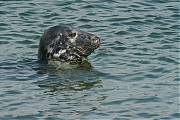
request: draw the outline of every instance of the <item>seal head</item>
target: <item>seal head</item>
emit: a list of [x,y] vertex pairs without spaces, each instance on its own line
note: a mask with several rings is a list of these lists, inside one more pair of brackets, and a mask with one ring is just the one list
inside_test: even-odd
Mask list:
[[41,38],[40,41],[38,51],[38,58],[41,59],[55,59],[61,61],[77,61],[82,60],[83,57],[86,57],[91,54],[94,50],[100,46],[102,40],[98,37],[92,34],[79,30],[78,29],[66,26],[55,26],[48,29],[43,33]]

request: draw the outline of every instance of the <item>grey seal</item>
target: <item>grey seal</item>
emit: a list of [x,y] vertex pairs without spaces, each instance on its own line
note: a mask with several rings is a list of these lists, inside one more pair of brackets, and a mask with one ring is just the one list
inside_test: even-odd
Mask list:
[[53,59],[61,61],[81,61],[85,56],[85,58],[91,54],[95,49],[99,47],[102,41],[99,37],[90,33],[79,30],[73,27],[65,26],[53,26],[45,31],[42,35],[39,43],[38,54],[38,58],[41,59]]

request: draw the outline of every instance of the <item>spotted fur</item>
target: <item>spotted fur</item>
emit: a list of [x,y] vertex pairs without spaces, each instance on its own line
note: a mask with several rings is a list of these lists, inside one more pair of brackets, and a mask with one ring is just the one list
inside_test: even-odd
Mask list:
[[38,58],[41,59],[50,59],[54,58],[61,61],[65,61],[80,60],[83,58],[81,57],[86,57],[92,53],[95,49],[99,47],[101,43],[101,39],[98,37],[92,34],[79,30],[78,30],[75,28],[70,27],[66,26],[55,26],[46,30],[43,34],[40,40],[38,52]]

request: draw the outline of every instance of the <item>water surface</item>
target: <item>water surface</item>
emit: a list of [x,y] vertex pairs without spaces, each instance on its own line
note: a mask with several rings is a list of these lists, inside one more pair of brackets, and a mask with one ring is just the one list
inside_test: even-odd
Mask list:
[[[179,0],[120,0],[85,0],[69,0],[63,1],[59,0],[45,1],[47,0],[36,1],[34,0],[26,1],[0,0],[0,48],[1,52],[0,57],[0,116],[1,120],[12,119],[48,119],[111,119],[116,120],[121,119],[125,120],[138,119],[152,119],[156,120],[160,119],[164,120],[175,119],[179,119],[179,37]],[[102,38],[102,45],[87,58],[93,68],[69,69],[62,69],[54,67],[38,61],[37,56],[37,51],[40,38],[43,32],[48,28],[55,25],[68,25],[97,35]]]

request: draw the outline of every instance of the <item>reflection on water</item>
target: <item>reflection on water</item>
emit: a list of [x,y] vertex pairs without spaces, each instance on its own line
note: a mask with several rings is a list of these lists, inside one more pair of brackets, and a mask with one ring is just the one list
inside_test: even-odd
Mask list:
[[90,78],[92,79],[87,79],[90,81],[85,80],[79,81],[74,81],[66,80],[63,82],[51,82],[46,84],[38,85],[40,87],[50,89],[49,92],[62,91],[66,91],[70,90],[77,91],[82,91],[87,89],[91,89],[93,87],[102,87],[101,83],[100,85],[101,82],[102,81],[97,78],[92,78],[94,79]]
[[[67,116],[68,114],[69,118],[75,117],[74,116],[74,114],[79,115],[83,115],[89,112],[93,112],[97,110],[98,110],[98,106],[91,105],[95,102],[99,102],[105,100],[107,97],[107,95],[101,95],[93,96],[93,93],[97,93],[93,90],[95,89],[99,89],[103,88],[102,82],[97,75],[98,71],[94,70],[93,69],[90,63],[87,61],[79,65],[72,65],[68,63],[61,63],[58,61],[48,61],[48,65],[47,63],[40,62],[39,67],[37,70],[37,73],[42,74],[48,74],[48,78],[43,80],[37,81],[36,83],[40,88],[44,89],[43,96],[48,99],[50,99],[56,97],[56,98],[53,103],[51,102],[47,105],[45,105],[51,107],[48,109],[39,110],[38,112],[41,114],[47,114],[50,116]],[[72,106],[70,107],[67,106]]]
[[[164,120],[175,119],[179,118],[179,37],[179,0],[139,0],[135,1],[129,0],[86,0],[86,2],[80,0],[54,1],[40,0],[42,1],[32,0],[30,1],[0,0],[0,27],[1,31],[0,38],[0,51],[1,49],[0,59],[0,119],[4,120],[15,119],[19,120],[22,119],[47,119],[78,119],[82,120],[97,119],[123,119],[127,120],[136,119],[151,119],[156,120],[160,119]],[[38,61],[37,56],[38,46],[40,38],[45,29],[52,26],[64,24],[72,26],[99,36],[103,39],[101,46],[97,49],[88,57],[88,61],[81,65],[72,65],[57,63],[51,60],[48,64],[46,61]]]
[[40,74],[42,73],[52,75],[60,75],[62,73],[74,72],[82,70],[90,70],[92,69],[92,65],[88,62],[88,60],[84,58],[81,63],[71,62],[72,63],[68,62],[63,62],[52,60],[44,61],[46,60],[39,60],[38,62],[39,64],[37,68],[34,68],[34,70],[38,71],[36,72]]
[[83,62],[78,64],[71,64],[68,62],[52,61],[54,60],[44,61],[38,61],[39,65],[38,64],[38,68],[34,68],[35,72],[36,70],[38,74],[48,74],[49,78],[48,80],[42,81],[40,82],[43,82],[39,85],[38,86],[43,88],[47,88],[50,89],[49,92],[54,92],[60,90],[60,91],[67,90],[82,91],[80,90],[90,89],[93,87],[101,87],[100,82],[101,84],[101,79],[100,81],[99,77],[90,77],[85,73],[91,74],[95,74],[96,71],[94,72],[91,64],[87,60],[83,60]]

